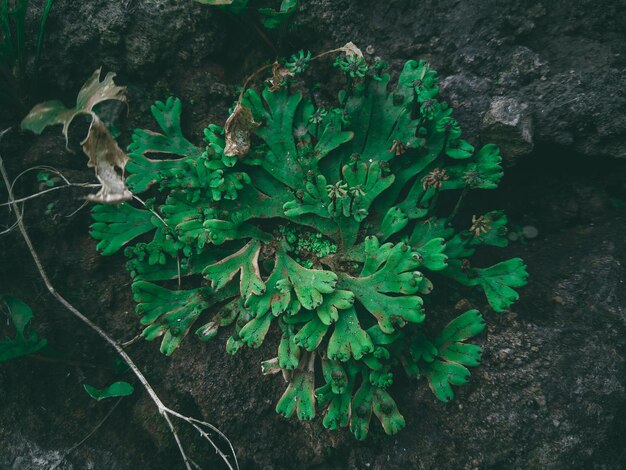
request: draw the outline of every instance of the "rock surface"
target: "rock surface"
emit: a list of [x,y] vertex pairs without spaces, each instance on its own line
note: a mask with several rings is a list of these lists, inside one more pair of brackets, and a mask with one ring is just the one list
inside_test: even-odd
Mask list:
[[[539,237],[512,245],[508,253],[524,257],[532,277],[513,313],[489,317],[490,330],[481,339],[486,351],[483,363],[449,405],[437,402],[423,383],[398,382],[394,393],[407,420],[407,429],[389,439],[375,423],[367,442],[357,443],[348,432],[329,433],[316,421],[304,424],[282,419],[273,410],[283,388],[280,377],[262,377],[258,365],[275,345],[229,357],[223,352],[224,335],[206,345],[189,338],[172,358],[161,357],[156,344],[138,343],[129,349],[168,405],[214,423],[233,440],[243,468],[592,468],[617,469],[626,467],[622,441],[626,426],[626,218],[622,185],[626,176],[626,102],[626,31],[626,9],[623,1],[554,1],[504,2],[493,0],[390,1],[304,0],[288,31],[266,34],[270,43],[284,56],[304,47],[320,52],[351,41],[398,66],[407,58],[425,58],[441,73],[443,94],[450,101],[469,140],[512,145],[512,135],[522,138],[510,150],[512,168],[498,190],[468,201],[467,207],[506,208],[514,225],[538,227]],[[56,1],[50,20],[44,58],[39,99],[62,98],[69,104],[85,78],[101,64],[129,86],[131,112],[122,140],[129,139],[128,129],[149,122],[150,102],[175,94],[184,101],[188,134],[198,136],[209,121],[223,122],[243,78],[275,55],[246,20],[185,0]],[[183,468],[171,438],[143,391],[121,401],[107,420],[103,419],[116,402],[94,403],[80,388],[84,381],[102,386],[113,377],[113,353],[47,295],[17,234],[0,237],[0,291],[28,300],[36,313],[36,327],[60,353],[57,363],[28,358],[0,365],[0,468],[48,468],[104,420],[97,432],[58,464],[59,469]],[[102,258],[95,251],[95,242],[88,237],[89,215],[84,211],[66,218],[82,204],[77,195],[53,195],[27,204],[26,220],[56,288],[116,338],[127,340],[139,332],[122,257]],[[91,177],[82,157],[65,153],[62,138],[55,132],[40,138],[12,135],[0,149],[12,175],[36,164],[52,164],[79,182]],[[218,468],[214,455],[187,430],[182,435],[203,468]],[[493,129],[494,123],[512,123],[501,111],[518,102],[515,124]],[[24,194],[37,190],[35,181],[24,179]],[[13,123],[8,112],[0,113],[0,123]],[[34,14],[28,27],[36,29]]]
[[512,165],[518,158],[531,152],[534,145],[532,119],[526,103],[522,103],[512,98],[501,98],[497,97],[492,100],[489,110],[484,116],[481,126],[481,138],[487,142],[499,142],[501,152],[504,157],[505,164]]

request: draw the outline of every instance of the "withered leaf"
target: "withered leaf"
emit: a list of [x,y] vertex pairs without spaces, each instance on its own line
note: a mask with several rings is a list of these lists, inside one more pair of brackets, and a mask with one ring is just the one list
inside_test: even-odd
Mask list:
[[24,119],[21,124],[22,128],[40,135],[47,126],[62,124],[67,147],[69,126],[75,117],[81,114],[91,115],[92,121],[87,135],[81,143],[83,150],[89,158],[88,166],[95,168],[95,173],[102,186],[99,192],[88,196],[88,200],[105,203],[118,203],[132,198],[132,194],[127,188],[122,175],[117,173],[116,167],[123,172],[128,157],[120,148],[106,127],[93,110],[96,105],[104,101],[111,100],[126,102],[125,87],[117,86],[114,82],[115,73],[109,73],[100,82],[101,68],[98,68],[84,84],[78,94],[75,107],[67,108],[61,101],[49,101],[36,105]]
[[21,124],[22,129],[30,130],[39,135],[48,126],[63,124],[63,134],[66,140],[66,146],[68,146],[68,135],[69,127],[74,118],[81,114],[94,115],[93,108],[97,104],[108,100],[127,101],[125,94],[126,88],[114,84],[115,73],[108,73],[102,82],[100,81],[101,69],[99,67],[84,84],[78,94],[75,107],[69,109],[61,102],[57,100],[44,102],[35,106],[23,120]]
[[241,159],[247,154],[250,148],[250,137],[253,130],[261,124],[254,121],[251,110],[239,102],[225,124],[225,136],[226,144],[224,150],[224,155],[229,156],[236,156]]
[[346,56],[350,57],[363,58],[363,54],[361,50],[352,42],[348,42],[348,43],[341,47],[339,50],[345,52]]
[[269,91],[274,92],[279,90],[285,83],[286,79],[294,76],[295,75],[285,67],[281,65],[277,60],[273,65],[272,70],[272,76],[269,80],[271,87],[270,85]]
[[132,198],[132,194],[127,188],[122,175],[118,174],[115,168],[119,168],[122,172],[129,158],[121,149],[106,127],[94,113],[92,122],[86,139],[81,142],[83,150],[89,158],[88,167],[95,167],[95,173],[102,186],[98,193],[87,196],[87,200],[103,203],[115,204]]

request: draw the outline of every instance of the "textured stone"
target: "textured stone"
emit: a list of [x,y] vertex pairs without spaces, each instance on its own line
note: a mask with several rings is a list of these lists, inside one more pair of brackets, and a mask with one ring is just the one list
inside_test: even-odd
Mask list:
[[488,111],[483,118],[481,130],[481,138],[484,143],[492,142],[499,146],[505,162],[510,165],[520,157],[529,153],[533,150],[533,131],[532,120],[528,105],[513,98],[496,97],[492,100]]

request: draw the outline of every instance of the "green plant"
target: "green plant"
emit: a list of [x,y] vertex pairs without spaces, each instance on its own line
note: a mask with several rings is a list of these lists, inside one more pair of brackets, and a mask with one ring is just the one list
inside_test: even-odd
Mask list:
[[[425,377],[436,397],[445,402],[453,398],[453,387],[468,381],[468,367],[479,365],[481,347],[464,342],[484,330],[484,320],[477,310],[468,310],[431,338],[424,304],[433,288],[432,280],[450,279],[466,286],[482,288],[492,309],[501,313],[519,297],[514,289],[525,285],[527,276],[522,259],[512,259],[481,269],[468,261],[479,246],[507,246],[506,217],[498,210],[473,219],[468,229],[457,231],[453,225],[456,209],[446,218],[436,211],[440,194],[453,190],[494,189],[502,177],[498,148],[490,143],[477,151],[464,139],[448,105],[437,100],[438,77],[425,62],[408,61],[393,87],[383,67],[368,67],[354,52],[346,51],[347,57],[336,62],[355,85],[339,93],[337,103],[323,108],[302,94],[289,91],[287,82],[268,84],[260,94],[251,88],[243,92],[224,128],[211,124],[205,131],[205,144],[198,147],[184,137],[180,127],[181,102],[172,97],[151,107],[161,131],[135,130],[126,167],[128,188],[135,193],[153,193],[145,209],[126,204],[94,206],[92,232],[103,255],[112,255],[125,246],[137,310],[147,340],[161,337],[161,351],[170,356],[192,328],[202,342],[215,338],[221,328],[233,328],[225,349],[232,354],[244,346],[258,348],[274,327],[280,334],[276,357],[262,363],[264,374],[282,372],[289,385],[275,409],[284,416],[311,420],[321,408],[326,428],[348,426],[359,440],[366,437],[372,412],[380,420],[386,433],[393,434],[405,425],[389,390],[400,369],[412,378]],[[322,385],[318,386],[315,370],[321,367]],[[211,318],[199,326],[203,313]],[[153,158],[167,153],[171,158]]]
[[[29,0],[0,0],[0,104],[16,106],[20,108],[24,108],[28,89],[27,58],[26,17],[29,5]],[[54,0],[46,0],[43,9],[39,24],[39,28],[34,57],[34,73],[36,74],[42,49],[46,25]]]
[[[419,325],[424,321],[423,298],[433,287],[422,271],[437,271],[468,286],[482,286],[494,310],[503,311],[518,297],[514,289],[526,282],[522,260],[510,260],[488,268],[472,268],[467,260],[479,245],[506,246],[506,218],[498,211],[474,218],[469,229],[455,234],[449,220],[432,217],[438,195],[448,189],[494,188],[501,177],[497,148],[489,145],[477,152],[460,137],[460,129],[446,105],[435,101],[437,80],[425,63],[408,62],[393,93],[387,91],[389,76],[374,71],[364,82],[339,94],[339,106],[327,111],[285,88],[288,82],[276,80],[260,95],[251,89],[242,95],[224,129],[211,125],[206,132],[207,147],[199,149],[184,138],[180,129],[180,102],[173,98],[152,108],[164,134],[137,130],[131,148],[128,183],[137,194],[158,182],[168,193],[162,203],[149,202],[145,211],[128,205],[95,207],[93,231],[104,254],[112,254],[137,237],[155,231],[153,239],[127,248],[134,291],[148,340],[163,336],[161,351],[171,354],[205,309],[216,312],[212,320],[195,331],[205,341],[215,336],[219,328],[235,322],[235,334],[228,339],[227,350],[234,353],[244,345],[258,348],[275,319],[282,333],[277,357],[263,363],[265,373],[283,371],[291,382],[276,409],[282,414],[310,420],[315,414],[315,399],[325,411],[324,423],[329,429],[349,424],[357,438],[366,437],[372,410],[381,421],[386,432],[396,433],[405,423],[387,390],[393,381],[393,368],[400,364],[410,377],[426,376],[435,395],[445,402],[453,397],[451,385],[462,385],[470,374],[465,366],[477,366],[481,348],[463,342],[484,329],[482,317],[473,309],[452,322],[430,342]],[[36,106],[22,125],[38,133],[47,125],[64,123],[64,133],[76,114],[89,114],[93,120],[84,148],[101,125],[91,108],[104,99],[123,99],[123,89],[114,85],[112,75],[99,82],[99,70],[84,86],[73,110],[55,101]],[[368,69],[353,48],[342,48],[348,56],[336,62],[352,81],[364,77]],[[154,283],[202,273],[211,285],[177,291]],[[287,73],[274,66],[274,77],[292,76],[303,71],[312,58],[303,51],[286,63]],[[316,352],[320,357],[326,384],[313,393]],[[97,156],[115,147],[110,144],[85,150],[98,168]],[[154,152],[178,154],[179,160],[152,160],[146,156]],[[119,159],[122,169],[127,160],[124,154]]]
[[40,184],[38,185],[43,188],[51,188],[55,186],[57,182],[58,178],[57,179],[48,172],[46,171],[39,171],[37,174],[37,180]]
[[91,397],[97,401],[100,401],[108,398],[130,396],[134,391],[134,387],[126,382],[118,381],[102,389],[98,389],[90,385],[86,384],[83,385],[84,389]]
[[7,337],[0,341],[0,362],[4,362],[13,359],[38,352],[45,347],[47,343],[46,339],[39,339],[37,333],[29,328],[28,325],[33,317],[32,311],[28,305],[22,301],[14,297],[8,296],[0,296],[1,305],[6,306],[6,313],[15,330],[15,338]]

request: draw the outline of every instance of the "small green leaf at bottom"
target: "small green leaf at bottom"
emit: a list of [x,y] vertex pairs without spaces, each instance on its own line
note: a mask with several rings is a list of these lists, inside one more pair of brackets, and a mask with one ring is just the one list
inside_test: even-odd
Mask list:
[[95,400],[100,401],[107,398],[118,397],[122,397],[130,395],[135,391],[132,385],[126,382],[119,381],[114,383],[103,389],[98,389],[90,385],[84,384],[83,386],[86,392]]

